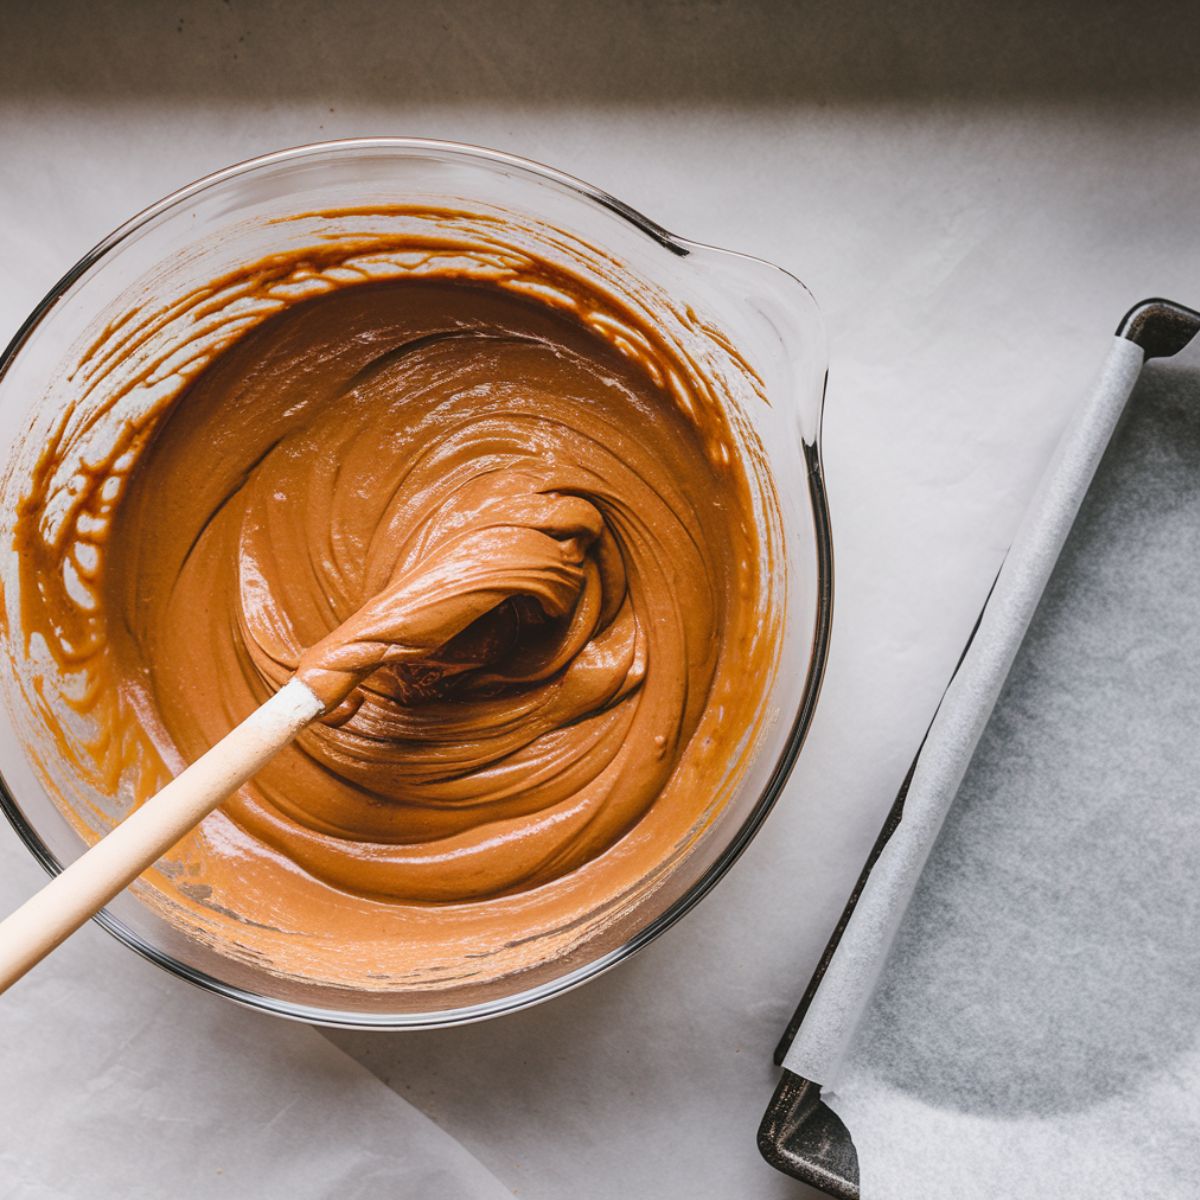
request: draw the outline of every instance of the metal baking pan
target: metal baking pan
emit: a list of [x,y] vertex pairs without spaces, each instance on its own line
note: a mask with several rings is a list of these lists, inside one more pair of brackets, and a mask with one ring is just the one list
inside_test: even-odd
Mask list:
[[[833,1196],[853,1200],[860,1196],[860,1163],[852,1131],[822,1098],[822,1087],[838,1075],[889,967],[901,918],[927,920],[929,906],[918,904],[904,917],[965,776],[970,786],[981,768],[971,762],[989,746],[1003,745],[1011,708],[1032,701],[1014,685],[1018,674],[1029,669],[1024,655],[1017,672],[1012,669],[1041,604],[1063,604],[1061,597],[1046,589],[1145,362],[1175,356],[1200,332],[1200,313],[1166,300],[1149,300],[1135,306],[1122,320],[1095,389],[1071,422],[1016,535],[949,685],[807,988],[776,1050],[775,1061],[784,1068],[757,1135],[762,1155],[777,1169]],[[1120,590],[1104,603],[1124,603]],[[1012,770],[1019,771],[1022,763],[1014,751]]]

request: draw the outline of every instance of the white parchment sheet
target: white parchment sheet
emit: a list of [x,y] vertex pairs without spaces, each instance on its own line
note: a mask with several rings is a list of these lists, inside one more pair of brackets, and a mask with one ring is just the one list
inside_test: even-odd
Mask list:
[[1194,1195],[1200,1167],[1200,736],[1200,349],[1193,346],[1176,360],[1147,366],[1082,509],[902,923],[874,997],[846,1058],[829,1078],[824,1097],[849,1127],[858,1152],[864,1200],[914,1196],[951,1200],[1026,1194],[1062,1198]]

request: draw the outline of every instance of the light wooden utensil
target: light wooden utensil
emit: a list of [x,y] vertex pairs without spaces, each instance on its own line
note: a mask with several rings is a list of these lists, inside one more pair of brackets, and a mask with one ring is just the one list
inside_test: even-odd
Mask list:
[[324,705],[306,684],[294,679],[40,890],[0,924],[0,994],[9,987],[146,870],[324,711]]

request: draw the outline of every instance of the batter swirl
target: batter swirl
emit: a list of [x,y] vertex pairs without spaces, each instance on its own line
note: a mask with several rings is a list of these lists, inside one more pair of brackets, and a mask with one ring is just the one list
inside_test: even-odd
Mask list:
[[[132,636],[122,646],[128,664],[145,668],[154,705],[183,756],[195,757],[295,671],[337,709],[226,807],[233,820],[317,877],[342,889],[414,902],[475,899],[546,882],[600,853],[636,823],[668,779],[707,699],[735,566],[731,531],[715,521],[719,492],[702,447],[685,420],[610,345],[532,303],[468,285],[396,284],[356,288],[292,308],[227,352],[183,396],[136,467],[111,547],[108,601]],[[354,638],[335,646],[321,640],[354,613]]]
[[[336,255],[365,249],[260,262],[172,306],[162,320],[210,339],[180,388],[149,406],[124,408],[104,390],[119,367],[131,388],[154,388],[188,349],[140,362],[160,327],[154,314],[111,327],[86,361],[87,402],[45,451],[16,530],[22,553],[21,625],[79,685],[69,694],[94,735],[83,741],[64,722],[58,750],[103,793],[147,797],[296,674],[324,699],[328,712],[182,843],[147,891],[170,919],[222,952],[283,974],[363,989],[432,990],[498,978],[570,952],[660,882],[714,816],[755,742],[778,641],[745,452],[719,394],[632,309],[516,252],[478,251],[481,273],[449,266],[364,283]],[[103,455],[77,450],[102,426],[115,430]],[[407,242],[368,251],[418,261]],[[248,299],[267,315],[244,319]]]

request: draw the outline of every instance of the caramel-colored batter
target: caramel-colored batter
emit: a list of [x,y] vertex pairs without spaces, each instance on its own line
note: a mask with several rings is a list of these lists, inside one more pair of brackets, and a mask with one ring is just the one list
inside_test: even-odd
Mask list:
[[747,745],[773,665],[759,543],[743,457],[719,405],[678,402],[687,369],[645,332],[646,351],[633,353],[577,314],[499,285],[447,274],[356,284],[292,302],[225,346],[96,477],[91,607],[60,582],[66,545],[46,546],[36,487],[18,535],[25,539],[24,626],[59,647],[92,638],[84,663],[93,688],[115,692],[94,751],[111,781],[126,779],[144,797],[184,761],[194,759],[297,672],[330,709],[182,846],[161,887],[174,918],[283,972],[380,987],[461,972],[463,957],[496,955],[549,928],[564,928],[664,868],[711,815],[714,788]]

